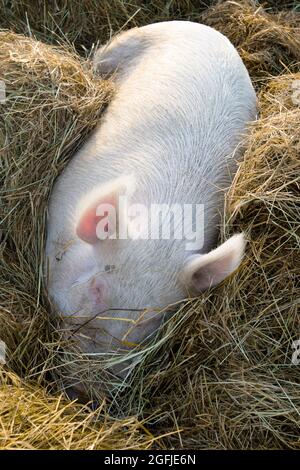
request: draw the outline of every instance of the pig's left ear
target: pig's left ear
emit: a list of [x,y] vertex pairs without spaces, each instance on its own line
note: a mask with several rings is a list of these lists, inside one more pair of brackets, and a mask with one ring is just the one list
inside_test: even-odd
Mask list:
[[192,255],[185,266],[182,273],[181,279],[185,286],[194,290],[200,292],[219,283],[236,270],[240,263],[243,257],[246,243],[243,233],[233,236],[217,248],[206,254]]
[[102,186],[95,188],[82,200],[77,208],[76,223],[75,231],[77,236],[82,240],[92,245],[98,242],[101,238],[98,237],[97,226],[99,229],[99,224],[103,225],[103,232],[105,232],[105,238],[116,237],[116,233],[118,221],[123,214],[119,214],[119,196],[130,196],[134,190],[135,184],[135,179],[133,175],[127,175],[110,181]]

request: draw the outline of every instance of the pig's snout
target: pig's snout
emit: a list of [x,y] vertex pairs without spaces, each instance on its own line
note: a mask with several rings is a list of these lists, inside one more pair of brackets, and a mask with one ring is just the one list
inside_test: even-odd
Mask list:
[[65,390],[66,394],[71,401],[76,401],[81,404],[86,405],[91,409],[96,410],[100,405],[99,401],[93,398],[91,398],[90,394],[87,389],[86,389],[82,383],[77,383],[77,384],[66,387]]

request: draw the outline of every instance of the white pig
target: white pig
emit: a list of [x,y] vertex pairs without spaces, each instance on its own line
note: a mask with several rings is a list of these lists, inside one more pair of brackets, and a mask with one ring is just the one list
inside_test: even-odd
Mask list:
[[[135,28],[119,35],[95,54],[94,67],[98,74],[110,77],[115,82],[116,92],[98,126],[56,181],[49,204],[46,251],[49,267],[47,281],[48,292],[55,311],[61,315],[70,329],[75,328],[81,349],[86,353],[120,352],[141,343],[158,329],[163,317],[158,310],[220,283],[238,267],[243,256],[245,243],[243,234],[237,234],[216,248],[225,190],[232,179],[248,122],[256,118],[256,96],[247,71],[236,50],[227,38],[210,27],[186,21],[171,21]],[[145,239],[141,237],[122,239],[116,235],[118,220],[126,220],[129,226],[132,221],[125,210],[122,214],[118,203],[120,195],[126,196],[131,203],[142,204],[148,208],[153,204],[204,204],[204,218],[202,226],[197,228],[203,233],[203,243],[192,251],[187,249],[186,239]],[[96,209],[102,204],[107,204],[116,210],[117,222],[105,217]],[[104,230],[110,238],[99,239],[97,226],[104,218],[107,222]],[[122,376],[122,371],[115,369],[115,373]]]

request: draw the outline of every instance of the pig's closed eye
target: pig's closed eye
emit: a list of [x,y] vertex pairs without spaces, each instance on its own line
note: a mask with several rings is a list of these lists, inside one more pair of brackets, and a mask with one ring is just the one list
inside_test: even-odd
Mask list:
[[105,265],[105,272],[110,272],[114,271],[116,267],[114,266],[116,265]]

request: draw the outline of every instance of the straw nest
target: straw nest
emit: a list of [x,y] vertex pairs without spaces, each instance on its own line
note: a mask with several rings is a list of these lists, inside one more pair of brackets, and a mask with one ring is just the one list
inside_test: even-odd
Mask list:
[[[1,105],[0,126],[1,162],[0,173],[1,215],[0,335],[7,347],[7,363],[0,368],[0,448],[98,449],[163,447],[228,448],[300,448],[299,431],[300,393],[299,365],[292,362],[293,342],[300,339],[299,295],[300,149],[300,46],[299,13],[289,4],[281,11],[265,8],[249,0],[240,2],[222,1],[205,9],[205,2],[151,2],[152,7],[142,5],[135,15],[121,0],[116,0],[109,5],[104,1],[99,14],[98,2],[85,2],[79,26],[76,12],[64,2],[62,8],[47,12],[46,6],[39,18],[28,2],[16,2],[19,7],[7,5],[0,26],[19,32],[29,32],[50,45],[9,31],[0,32],[0,78],[6,82],[7,100]],[[42,268],[46,208],[53,181],[99,119],[114,91],[111,83],[93,77],[85,49],[81,58],[70,45],[70,40],[80,52],[81,43],[90,50],[93,41],[107,39],[111,27],[115,31],[126,22],[128,26],[173,18],[190,19],[208,24],[225,33],[237,47],[247,66],[258,92],[261,118],[252,126],[244,157],[227,195],[221,239],[238,230],[244,230],[248,240],[247,253],[240,269],[221,285],[207,292],[198,299],[187,301],[163,328],[158,339],[139,358],[139,364],[130,380],[115,392],[111,400],[102,400],[96,410],[67,400],[58,389],[62,346],[55,321],[51,320],[43,285]],[[85,8],[96,14],[87,15]]]

